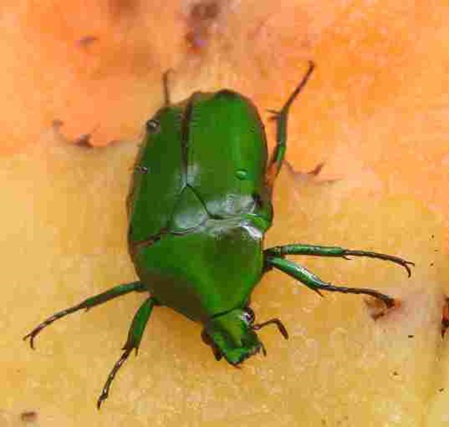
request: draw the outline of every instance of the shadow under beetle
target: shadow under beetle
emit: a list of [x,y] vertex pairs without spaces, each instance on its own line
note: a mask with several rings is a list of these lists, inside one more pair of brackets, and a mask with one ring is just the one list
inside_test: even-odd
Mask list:
[[275,324],[284,337],[288,338],[287,330],[278,318],[255,324],[255,314],[249,306],[251,293],[266,272],[274,268],[296,279],[316,292],[327,291],[369,295],[382,301],[388,307],[394,306],[394,299],[373,289],[340,287],[325,282],[300,265],[286,259],[286,255],[306,255],[332,257],[364,256],[393,262],[405,268],[410,277],[410,262],[394,256],[374,252],[296,243],[263,249],[263,239],[273,220],[272,195],[273,185],[283,163],[286,148],[288,115],[290,107],[312,75],[314,65],[311,61],[305,75],[280,111],[271,111],[277,126],[276,145],[270,161],[268,157],[265,131],[257,110],[251,101],[240,94],[227,90],[210,93],[196,92],[178,105],[170,102],[166,72],[164,76],[165,105],[147,122],[145,139],[136,161],[130,193],[127,200],[129,223],[128,241],[130,254],[140,281],[117,286],[51,316],[25,336],[33,348],[36,334],[56,320],[76,311],[93,307],[133,291],[149,293],[133,318],[122,355],[111,370],[97,403],[98,408],[108,396],[111,384],[118,370],[133,350],[137,351],[154,305],[166,306],[203,325],[202,339],[212,350],[217,361],[223,357],[232,365],[237,366],[249,357],[265,349],[256,332],[266,325]]

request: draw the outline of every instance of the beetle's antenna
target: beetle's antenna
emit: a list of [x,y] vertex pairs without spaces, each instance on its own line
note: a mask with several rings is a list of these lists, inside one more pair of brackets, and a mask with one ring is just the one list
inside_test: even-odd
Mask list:
[[257,324],[252,325],[252,329],[257,330],[259,330],[264,327],[270,324],[275,324],[277,327],[279,331],[283,336],[285,339],[289,339],[289,335],[283,323],[277,318],[272,318],[265,322]]
[[168,70],[164,72],[163,77],[163,82],[164,98],[164,102],[165,106],[169,106],[171,105],[169,89],[169,83],[168,78],[169,74],[173,71],[172,69],[168,69]]

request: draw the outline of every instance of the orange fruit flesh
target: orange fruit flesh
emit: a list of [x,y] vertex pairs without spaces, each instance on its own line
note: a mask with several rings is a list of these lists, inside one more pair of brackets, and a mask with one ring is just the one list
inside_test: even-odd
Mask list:
[[[0,176],[2,216],[2,290],[4,335],[0,361],[1,399],[0,423],[16,425],[22,412],[34,410],[41,425],[172,425],[313,426],[444,425],[448,417],[449,364],[447,342],[440,337],[441,313],[447,273],[447,241],[448,123],[445,119],[449,61],[446,47],[448,7],[403,6],[357,1],[343,7],[327,1],[317,9],[313,2],[294,2],[279,11],[277,2],[261,1],[257,11],[248,6],[195,9],[192,2],[179,9],[178,2],[166,1],[155,15],[151,5],[114,2],[87,6],[75,1],[49,1],[20,7],[13,2],[3,5],[5,27],[0,50],[5,64],[0,71],[4,122]],[[172,100],[184,99],[193,91],[229,87],[251,97],[261,110],[280,107],[303,73],[308,59],[316,61],[317,71],[292,110],[289,127],[288,167],[284,168],[276,184],[274,225],[267,236],[266,245],[301,242],[375,250],[402,256],[417,263],[410,280],[400,268],[374,260],[294,259],[333,284],[372,287],[400,299],[401,306],[374,322],[364,298],[331,293],[322,298],[280,273],[268,273],[254,293],[253,304],[258,319],[282,318],[292,338],[285,342],[274,328],[261,331],[269,357],[253,357],[239,372],[217,361],[199,339],[200,328],[166,308],[155,309],[137,359],[131,358],[118,376],[100,417],[95,412],[95,400],[110,369],[119,355],[131,319],[143,296],[133,295],[56,323],[40,336],[34,353],[19,339],[46,316],[116,284],[136,280],[126,249],[126,219],[124,205],[132,163],[143,124],[162,103],[160,73],[172,67]],[[104,149],[87,150],[67,143],[88,134],[94,146],[122,140]],[[315,179],[302,173],[324,161],[324,169]],[[267,123],[267,130],[273,142],[273,127]]]

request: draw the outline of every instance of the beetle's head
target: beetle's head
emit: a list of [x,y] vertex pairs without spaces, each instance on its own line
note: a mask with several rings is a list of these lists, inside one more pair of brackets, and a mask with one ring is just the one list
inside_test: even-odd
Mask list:
[[211,347],[217,360],[219,360],[223,357],[232,365],[238,365],[246,359],[262,350],[263,354],[266,354],[265,347],[258,337],[256,331],[269,324],[276,324],[283,337],[288,339],[288,334],[284,326],[279,319],[270,319],[269,321],[259,324],[254,324],[255,316],[253,310],[248,307],[237,309],[212,317],[205,323],[205,327],[202,333],[202,338],[205,343]]

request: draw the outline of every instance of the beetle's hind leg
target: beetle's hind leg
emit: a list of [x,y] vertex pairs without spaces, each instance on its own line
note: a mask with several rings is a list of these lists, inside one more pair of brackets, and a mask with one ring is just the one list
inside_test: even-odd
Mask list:
[[154,306],[157,305],[156,301],[150,297],[140,306],[134,317],[129,330],[126,342],[122,348],[123,352],[121,356],[115,364],[110,372],[100,395],[97,401],[97,408],[100,409],[102,402],[108,397],[109,393],[110,387],[119,369],[129,356],[133,349],[137,352],[141,342],[144,331]]
[[288,116],[290,107],[299,94],[307,83],[314,69],[315,65],[312,61],[309,61],[309,68],[299,84],[279,111],[269,110],[273,114],[272,119],[276,121],[276,145],[269,162],[266,174],[266,180],[268,187],[272,187],[277,176],[282,166],[284,159],[286,150],[287,138],[287,132]]
[[114,287],[106,291],[89,298],[76,305],[55,313],[41,323],[23,338],[25,340],[30,338],[30,346],[34,349],[34,341],[36,336],[45,328],[57,320],[67,315],[83,309],[88,310],[93,307],[100,305],[110,300],[134,291],[139,292],[147,291],[145,285],[138,281],[130,283],[122,284]]
[[395,307],[395,299],[387,295],[372,289],[366,288],[356,288],[340,286],[336,286],[325,282],[302,266],[280,257],[265,256],[265,262],[268,268],[273,267],[298,280],[305,285],[316,292],[321,295],[321,290],[325,291],[368,295],[380,300],[383,301],[387,308]]
[[264,251],[265,256],[280,257],[282,258],[287,255],[304,255],[330,257],[340,257],[346,259],[350,259],[349,257],[354,256],[374,258],[394,263],[401,266],[406,270],[409,277],[411,276],[411,271],[410,266],[414,266],[414,263],[403,259],[399,257],[375,252],[369,251],[345,249],[340,247],[324,246],[301,244],[289,244],[291,245],[286,245],[269,248]]

